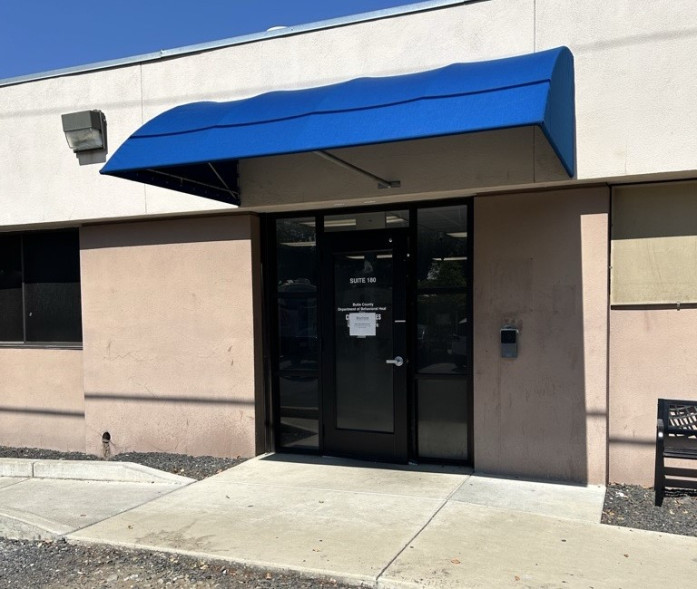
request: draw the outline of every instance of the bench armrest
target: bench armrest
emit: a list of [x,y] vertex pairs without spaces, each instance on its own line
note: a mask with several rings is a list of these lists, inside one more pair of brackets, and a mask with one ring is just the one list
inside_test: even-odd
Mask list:
[[657,451],[661,453],[663,452],[665,432],[665,428],[663,419],[657,419],[656,440]]

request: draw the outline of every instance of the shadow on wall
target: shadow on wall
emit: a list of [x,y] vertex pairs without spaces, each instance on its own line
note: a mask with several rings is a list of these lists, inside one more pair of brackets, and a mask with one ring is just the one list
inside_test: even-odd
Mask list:
[[0,445],[18,447],[36,447],[80,451],[84,450],[84,438],[85,416],[84,411],[40,407],[0,406]]
[[207,214],[195,219],[180,219],[152,221],[135,221],[94,227],[89,231],[88,238],[81,243],[81,248],[85,250],[155,245],[187,244],[241,240],[250,240],[253,232],[250,215],[232,215],[226,213],[218,216]]
[[[475,371],[474,380],[475,420],[475,464],[476,470],[578,482],[605,482],[606,375],[605,364],[607,277],[602,258],[607,256],[607,190],[576,190],[484,198],[476,200],[475,269]],[[520,329],[518,358],[501,358],[498,330],[507,323]]]

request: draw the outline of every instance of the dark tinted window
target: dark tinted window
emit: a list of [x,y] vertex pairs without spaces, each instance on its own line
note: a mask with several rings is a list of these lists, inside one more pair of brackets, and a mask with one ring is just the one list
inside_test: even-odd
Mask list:
[[6,236],[0,238],[0,341],[76,343],[82,340],[81,318],[79,240],[78,231],[58,231]]
[[319,418],[318,379],[313,376],[288,375],[279,377],[280,417],[280,445],[287,448],[318,448]]
[[468,447],[471,399],[468,375],[472,370],[469,356],[471,331],[468,276],[470,251],[467,204],[443,207],[419,208],[417,214],[417,331],[416,367],[417,371],[416,396],[417,436],[418,456],[425,459],[462,461],[468,459],[470,452]]
[[468,456],[468,402],[466,380],[435,380],[421,379],[418,383],[418,443],[419,455],[423,458],[458,460],[466,460]]
[[278,368],[282,370],[316,370],[318,359],[316,263],[316,242],[315,221],[313,217],[306,218],[280,219],[276,220],[277,266],[277,288],[279,339],[279,361]]
[[319,447],[319,358],[317,304],[317,258],[315,217],[277,219],[275,223],[276,263],[276,300],[278,324],[278,357],[275,366],[278,388],[279,410],[277,426],[277,444],[286,449],[315,450]]
[[22,272],[21,249],[21,238],[17,235],[10,236],[0,236],[0,341],[23,341],[22,301]]
[[420,373],[464,373],[467,363],[467,346],[468,324],[466,312],[466,293],[453,293],[451,294],[419,294],[417,301],[417,366]]
[[468,264],[468,227],[467,220],[468,210],[466,205],[419,209],[417,233],[417,368],[420,374],[463,374],[468,364],[468,338],[469,326],[467,314]]
[[441,207],[430,209],[420,209],[418,215],[418,287],[466,287],[466,276],[468,243],[467,226],[467,207],[463,206]]

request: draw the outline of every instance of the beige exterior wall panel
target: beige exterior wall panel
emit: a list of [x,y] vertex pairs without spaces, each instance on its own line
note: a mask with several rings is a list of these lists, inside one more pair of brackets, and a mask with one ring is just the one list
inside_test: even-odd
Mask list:
[[[611,310],[610,355],[609,481],[653,486],[657,405],[657,398],[697,399],[697,348],[694,344],[693,335],[697,329],[697,309],[619,309]],[[694,469],[694,463],[685,465]]]
[[101,71],[38,81],[0,88],[0,128],[4,137],[11,138],[0,143],[0,225],[29,225],[43,223],[65,223],[89,219],[143,215],[152,211],[148,204],[148,192],[167,193],[167,212],[221,209],[225,205],[181,193],[159,189],[148,189],[142,184],[98,174],[103,162],[99,158],[83,166],[67,144],[62,128],[61,114],[98,108],[106,114],[109,156],[143,123],[140,64]]
[[532,52],[534,48],[534,0],[492,0],[443,9],[427,11],[304,33],[273,38],[260,42],[253,42],[191,55],[179,60],[153,62],[143,65],[144,116],[146,120],[173,106],[199,100],[236,100],[275,90],[292,90],[326,85],[359,77],[396,75],[426,70],[457,62],[475,61]]
[[1,348],[0,354],[0,445],[10,446],[47,448],[65,451],[84,451],[84,401],[82,389],[82,351],[77,349],[51,349]]
[[[230,209],[230,205],[98,174],[101,164],[81,165],[65,143],[59,115],[85,109],[102,109],[107,116],[110,154],[142,124],[171,107],[200,100],[231,101],[275,90],[315,87],[363,76],[384,76],[428,70],[452,63],[494,59],[566,45],[574,52],[575,64],[578,180],[645,175],[694,175],[697,135],[691,131],[697,126],[697,88],[690,77],[692,58],[697,52],[697,5],[691,0],[655,1],[637,11],[635,1],[574,0],[489,0],[301,33],[275,33],[276,37],[170,58],[1,87],[0,127],[6,140],[0,147],[0,225],[11,226],[74,222],[82,220]],[[509,179],[500,173],[469,176],[459,188],[485,189],[493,185],[530,187],[545,181],[544,166],[537,162],[534,175],[529,166]],[[436,176],[430,191],[445,194],[453,187]],[[365,198],[366,190],[350,181],[350,197]],[[429,165],[418,160],[406,168],[412,170]],[[309,165],[304,173],[309,176],[316,170]],[[459,163],[470,161],[471,155],[457,159]],[[256,178],[243,178],[243,182],[257,183]]]
[[697,273],[686,269],[694,269],[697,264],[697,182],[671,182],[613,187],[613,219],[611,259],[612,263],[611,304],[660,304],[697,303]]
[[[475,199],[474,288],[474,408],[475,469],[483,471],[581,482],[604,483],[606,478],[607,362],[607,242],[609,195],[607,188],[592,188],[543,193],[481,198]],[[518,359],[500,358],[499,329],[508,322],[520,328]]]
[[697,150],[697,136],[691,130],[697,126],[697,86],[689,64],[697,49],[697,4],[691,0],[662,0],[642,4],[639,11],[634,0],[593,0],[582,2],[571,0],[536,0],[535,51],[565,45],[574,53],[575,64],[578,178],[598,178],[697,169],[694,154]]
[[257,238],[257,219],[247,216],[239,216],[88,227],[81,231],[87,449],[100,449],[102,432],[110,432],[114,451],[147,450],[226,456],[255,454],[255,381],[260,337],[254,337],[259,317],[255,310],[253,282],[261,267],[252,265],[252,240]]

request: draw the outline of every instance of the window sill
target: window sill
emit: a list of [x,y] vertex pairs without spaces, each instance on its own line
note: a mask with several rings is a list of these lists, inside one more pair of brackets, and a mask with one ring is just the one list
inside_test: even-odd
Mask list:
[[59,349],[63,350],[67,349],[74,350],[83,350],[83,343],[43,343],[39,342],[35,343],[11,342],[0,342],[0,349],[6,348],[15,349]]

